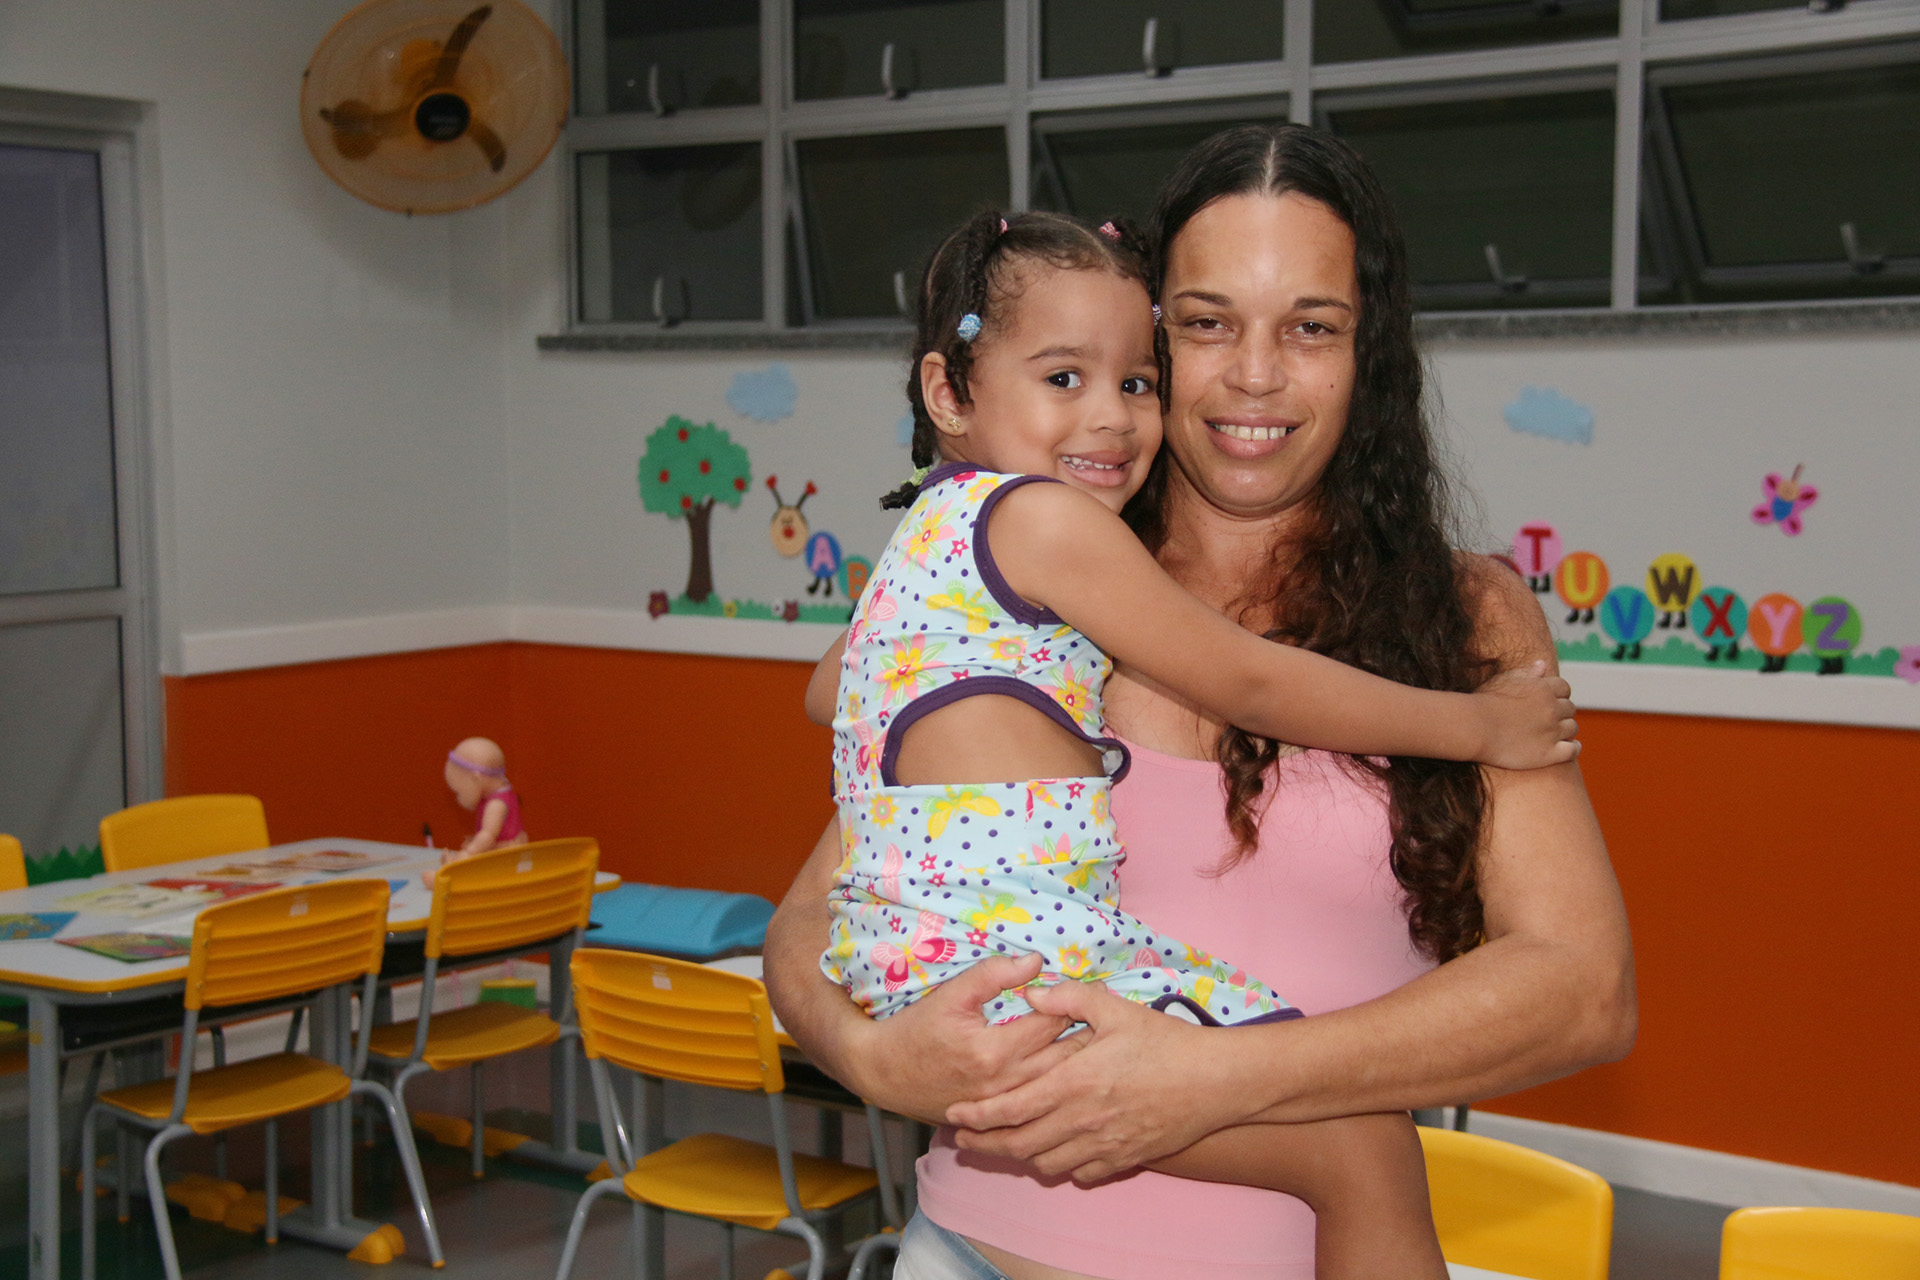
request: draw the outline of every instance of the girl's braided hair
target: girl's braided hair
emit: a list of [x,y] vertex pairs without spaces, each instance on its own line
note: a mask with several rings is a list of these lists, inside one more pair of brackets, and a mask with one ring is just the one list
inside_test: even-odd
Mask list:
[[[922,393],[921,368],[925,355],[938,352],[946,361],[946,375],[960,403],[971,403],[968,378],[979,344],[992,341],[1020,293],[1019,264],[1031,260],[1062,270],[1108,270],[1148,287],[1151,252],[1144,234],[1118,218],[1098,228],[1067,215],[1048,212],[1007,213],[985,209],[946,237],[930,258],[917,293],[915,342],[906,387],[913,415],[912,460],[916,469],[933,466],[938,460],[938,433]],[[880,499],[884,509],[909,507],[919,495],[918,483],[910,481]],[[960,336],[960,320],[970,314],[980,317],[981,330],[971,341]],[[1156,354],[1164,347],[1156,329]]]

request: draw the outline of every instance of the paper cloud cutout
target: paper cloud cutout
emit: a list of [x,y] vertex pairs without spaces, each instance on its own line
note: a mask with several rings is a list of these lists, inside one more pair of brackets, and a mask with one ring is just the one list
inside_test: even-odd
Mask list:
[[726,395],[727,402],[734,411],[747,418],[765,422],[777,421],[792,416],[797,400],[797,386],[786,363],[773,363],[763,370],[737,373],[733,378]]
[[1503,415],[1508,425],[1515,431],[1585,445],[1591,445],[1594,421],[1594,411],[1549,388],[1526,386],[1521,389],[1518,399],[1504,407]]
[[915,420],[912,414],[908,413],[900,418],[896,424],[896,443],[903,448],[911,446],[915,424]]

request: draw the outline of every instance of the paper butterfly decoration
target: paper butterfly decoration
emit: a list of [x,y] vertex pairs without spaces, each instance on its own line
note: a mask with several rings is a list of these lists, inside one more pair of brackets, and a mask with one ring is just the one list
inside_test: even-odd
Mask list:
[[1799,483],[1799,478],[1803,468],[1797,465],[1791,477],[1784,479],[1777,473],[1767,474],[1763,486],[1766,499],[1752,511],[1752,519],[1757,524],[1776,524],[1786,536],[1798,536],[1803,530],[1801,515],[1817,501],[1818,491],[1814,486]]

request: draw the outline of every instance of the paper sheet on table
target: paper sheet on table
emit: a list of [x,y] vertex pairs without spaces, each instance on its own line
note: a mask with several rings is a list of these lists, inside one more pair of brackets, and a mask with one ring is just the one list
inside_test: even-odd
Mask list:
[[76,912],[138,919],[168,915],[194,910],[215,900],[217,895],[204,892],[191,892],[145,884],[125,884],[101,887],[58,899],[55,906]]

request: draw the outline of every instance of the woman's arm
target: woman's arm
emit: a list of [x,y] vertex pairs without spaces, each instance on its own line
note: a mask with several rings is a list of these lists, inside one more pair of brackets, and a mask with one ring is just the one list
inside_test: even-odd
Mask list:
[[1523,769],[1564,762],[1577,755],[1573,709],[1565,682],[1543,670],[1511,672],[1478,694],[1448,693],[1401,685],[1299,648],[1271,643],[1222,616],[1178,586],[1115,515],[1090,497],[1064,485],[1028,484],[998,502],[987,526],[994,560],[1016,594],[1051,610],[1111,655],[1224,719],[1260,736],[1341,753],[1475,760]]
[[[1356,1007],[1271,1026],[1204,1031],[1139,1008],[1099,988],[1069,982],[1030,993],[1034,1007],[1091,1023],[1086,1049],[1044,1077],[1000,1096],[950,1109],[963,1146],[1031,1159],[1041,1172],[1094,1180],[1181,1150],[1208,1133],[1248,1122],[1292,1122],[1359,1113],[1447,1105],[1502,1094],[1624,1056],[1633,1044],[1637,1018],[1631,948],[1623,905],[1576,765],[1522,772],[1489,771],[1491,806],[1478,868],[1488,939],[1481,947],[1386,995]],[[1553,658],[1553,647],[1540,608],[1512,574],[1484,573],[1477,582],[1482,644],[1509,664]]]
[[939,1123],[949,1107],[961,1100],[993,1096],[1034,1079],[1079,1048],[1080,1036],[1057,1040],[1070,1024],[1065,1018],[1027,1016],[1005,1026],[987,1026],[980,1007],[1003,990],[1024,984],[1039,973],[1040,957],[996,957],[977,964],[882,1023],[870,1020],[818,966],[829,939],[830,915],[828,897],[840,856],[838,819],[831,821],[770,922],[764,949],[764,974],[771,1001],[786,1030],[816,1064],[859,1096],[888,1110]]
[[806,715],[814,723],[830,727],[835,717],[841,660],[847,643],[847,633],[843,632],[820,660],[811,675],[805,697]]

